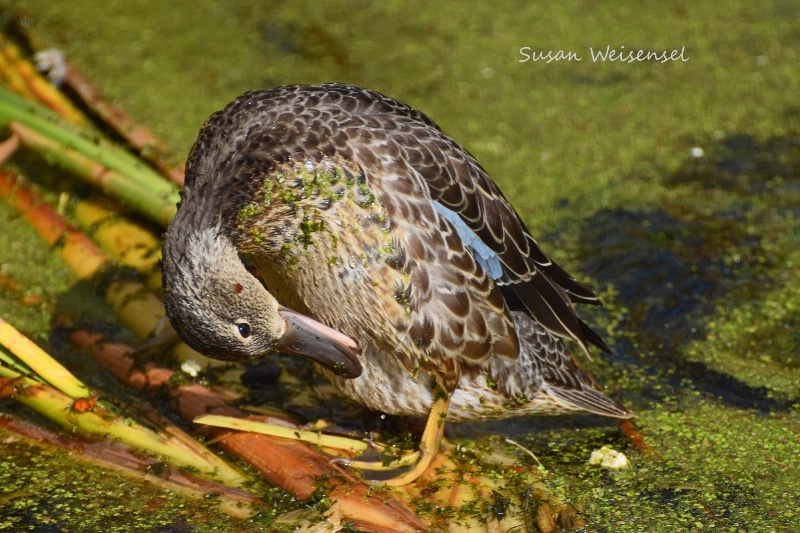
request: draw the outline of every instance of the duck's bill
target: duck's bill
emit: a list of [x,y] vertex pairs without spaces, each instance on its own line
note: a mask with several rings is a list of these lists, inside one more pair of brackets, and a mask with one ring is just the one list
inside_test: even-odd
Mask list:
[[275,346],[275,350],[284,353],[302,356],[321,365],[346,378],[355,378],[361,375],[362,368],[357,356],[359,349],[357,344],[352,339],[333,329],[304,315],[298,313],[280,305],[279,313],[286,322],[287,330]]

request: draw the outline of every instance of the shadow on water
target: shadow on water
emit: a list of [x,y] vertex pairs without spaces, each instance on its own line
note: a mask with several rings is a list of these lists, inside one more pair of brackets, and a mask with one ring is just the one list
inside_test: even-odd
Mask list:
[[623,345],[616,348],[625,358],[634,348],[644,352],[642,357],[674,386],[688,379],[697,390],[707,392],[736,407],[772,411],[784,411],[793,403],[788,399],[776,399],[769,389],[749,385],[702,362],[688,360],[685,353],[687,343],[706,338],[706,324],[713,322],[719,305],[735,306],[744,301],[758,300],[765,292],[780,289],[782,282],[777,274],[785,263],[779,243],[800,213],[800,138],[793,136],[774,137],[761,143],[752,137],[743,135],[728,138],[689,159],[675,172],[663,180],[665,191],[660,207],[651,211],[601,210],[586,222],[580,245],[587,275],[598,281],[612,284],[618,291],[617,302],[629,309],[623,328],[638,346]]

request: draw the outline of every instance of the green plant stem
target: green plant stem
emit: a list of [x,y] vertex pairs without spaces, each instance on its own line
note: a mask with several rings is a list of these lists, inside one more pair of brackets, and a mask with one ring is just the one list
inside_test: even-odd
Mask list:
[[76,411],[73,399],[52,387],[37,382],[1,365],[0,378],[5,378],[4,382],[0,380],[0,397],[9,396],[70,430],[76,429],[87,434],[95,435],[108,439],[117,439],[133,447],[153,455],[166,458],[172,464],[180,468],[192,468],[204,476],[214,479],[232,487],[242,487],[247,480],[243,474],[206,450],[200,453],[174,438],[158,434],[127,417],[123,417],[96,404],[92,409],[81,412]]
[[81,398],[89,397],[91,393],[89,389],[63,366],[38,346],[18,331],[6,321],[0,318],[0,343],[47,382],[71,398]]
[[[0,89],[0,124],[7,125],[12,122],[16,122],[52,141],[51,149],[56,147],[62,151],[71,150],[80,154],[118,175],[127,178],[127,183],[123,183],[117,176],[113,177],[116,185],[106,187],[101,185],[103,189],[120,199],[131,204],[145,215],[163,225],[168,222],[161,206],[166,205],[174,206],[179,199],[177,187],[162,177],[130,153],[102,139],[90,139],[73,128],[56,119],[51,111],[39,105],[26,100],[4,89]],[[147,202],[156,202],[153,206],[147,207]],[[47,155],[53,155],[52,149]],[[144,195],[142,189],[148,191]]]
[[107,168],[83,154],[17,122],[11,122],[9,126],[18,136],[23,145],[39,153],[68,171],[80,177],[100,189],[105,193],[126,203],[148,218],[163,226],[167,225],[174,215],[176,209],[175,198],[164,196],[135,182],[127,175],[115,170]]

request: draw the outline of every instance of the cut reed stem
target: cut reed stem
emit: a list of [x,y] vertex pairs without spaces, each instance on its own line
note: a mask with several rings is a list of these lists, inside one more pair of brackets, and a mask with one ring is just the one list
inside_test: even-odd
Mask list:
[[168,435],[161,435],[147,428],[130,418],[109,410],[96,402],[90,409],[77,408],[73,398],[52,387],[33,380],[3,366],[0,366],[0,397],[12,398],[56,422],[69,430],[77,429],[85,433],[119,440],[149,454],[167,458],[171,464],[181,468],[192,468],[206,477],[219,480],[232,487],[241,487],[248,481],[246,476],[217,457],[207,450],[200,454],[195,449]]
[[[80,228],[91,236],[103,250],[124,266],[134,269],[147,278],[146,285],[153,290],[161,290],[161,273],[159,265],[161,254],[161,240],[144,224],[132,220],[126,216],[119,205],[104,197],[94,196],[88,199],[75,201],[74,210],[74,217]],[[120,211],[113,209],[111,204],[115,207]]]
[[41,103],[51,109],[64,119],[73,124],[81,126],[88,124],[86,118],[53,84],[39,73],[31,62],[24,59],[18,47],[8,40],[0,36],[0,77],[5,78],[7,85],[20,95]]
[[148,218],[163,226],[167,225],[176,211],[175,203],[177,196],[165,196],[161,193],[144,187],[131,179],[129,175],[106,167],[90,157],[18,122],[12,121],[8,125],[24,146],[35,151],[62,168],[81,178],[109,195],[126,203]]
[[72,89],[85,105],[100,119],[131,145],[142,157],[153,165],[178,186],[183,186],[184,180],[184,168],[168,164],[166,160],[175,158],[168,148],[144,127],[133,122],[124,110],[108,101],[89,81],[84,75],[75,69],[73,65],[66,63],[65,68],[65,76],[62,83]]
[[[43,39],[35,35],[31,28],[16,24],[15,30],[27,46],[34,51],[38,69],[52,75],[50,79],[57,80],[58,85],[70,89],[73,96],[80,100],[90,113],[114,131],[132,147],[143,158],[148,161],[178,186],[182,186],[184,181],[184,170],[182,165],[172,165],[166,161],[177,159],[170,149],[146,128],[134,122],[123,109],[106,99],[98,89],[56,49],[46,46]],[[71,105],[62,92],[56,90],[48,83],[50,90]],[[19,60],[26,65],[20,67],[24,72],[33,67],[29,61]],[[40,98],[41,102],[54,109],[49,100]],[[30,90],[36,95],[36,90]]]
[[[124,150],[101,139],[89,139],[73,128],[54,119],[51,111],[20,97],[0,88],[0,124],[19,123],[34,149],[39,148],[51,157],[58,157],[61,152],[68,154],[62,163],[69,168],[83,169],[88,166],[91,171],[79,174],[113,196],[131,205],[144,215],[162,225],[166,225],[174,214],[176,204],[179,198],[177,187],[160,176],[135,157]],[[75,157],[73,152],[82,155],[83,159]],[[87,158],[96,165],[88,165]],[[21,136],[24,144],[27,140]],[[104,170],[98,173],[98,168]]]
[[0,196],[6,199],[16,211],[17,210],[50,247],[61,243],[60,255],[69,268],[81,279],[88,279],[110,264],[108,257],[89,239],[64,220],[58,213],[15,174],[7,171],[0,171]]
[[255,420],[217,415],[207,414],[193,419],[194,424],[202,424],[217,427],[257,433],[302,441],[324,447],[346,450],[353,452],[365,452],[368,448],[368,444],[364,441],[351,438],[325,434],[321,432],[304,430],[267,423]]
[[25,364],[48,383],[73,399],[90,397],[91,392],[81,381],[76,378],[63,366],[38,346],[23,335],[7,322],[0,317],[0,343]]

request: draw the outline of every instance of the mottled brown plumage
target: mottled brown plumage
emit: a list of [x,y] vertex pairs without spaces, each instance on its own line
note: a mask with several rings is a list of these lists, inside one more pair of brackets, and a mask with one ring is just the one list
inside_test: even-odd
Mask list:
[[[245,94],[207,120],[190,155],[182,203],[164,241],[164,291],[168,315],[190,345],[213,357],[240,359],[264,354],[263,346],[280,341],[280,328],[261,326],[258,343],[217,352],[209,330],[231,331],[231,317],[223,318],[208,306],[223,297],[207,291],[199,303],[187,286],[208,284],[208,280],[193,279],[190,270],[212,278],[225,261],[203,248],[203,240],[190,237],[205,230],[255,261],[269,291],[230,293],[243,267],[223,285],[224,299],[244,321],[263,321],[263,311],[274,299],[356,341],[361,375],[353,380],[327,371],[334,383],[350,396],[373,409],[395,414],[428,415],[438,389],[450,398],[448,418],[454,420],[499,418],[521,414],[585,410],[612,417],[628,418],[632,413],[597,390],[576,364],[561,339],[570,338],[586,351],[591,343],[608,350],[603,341],[578,318],[572,302],[598,303],[597,298],[546,256],[488,174],[467,151],[443,133],[426,115],[378,93],[338,83],[313,86],[291,86]],[[187,254],[208,265],[186,269]],[[205,325],[202,335],[191,331],[199,321]]]

